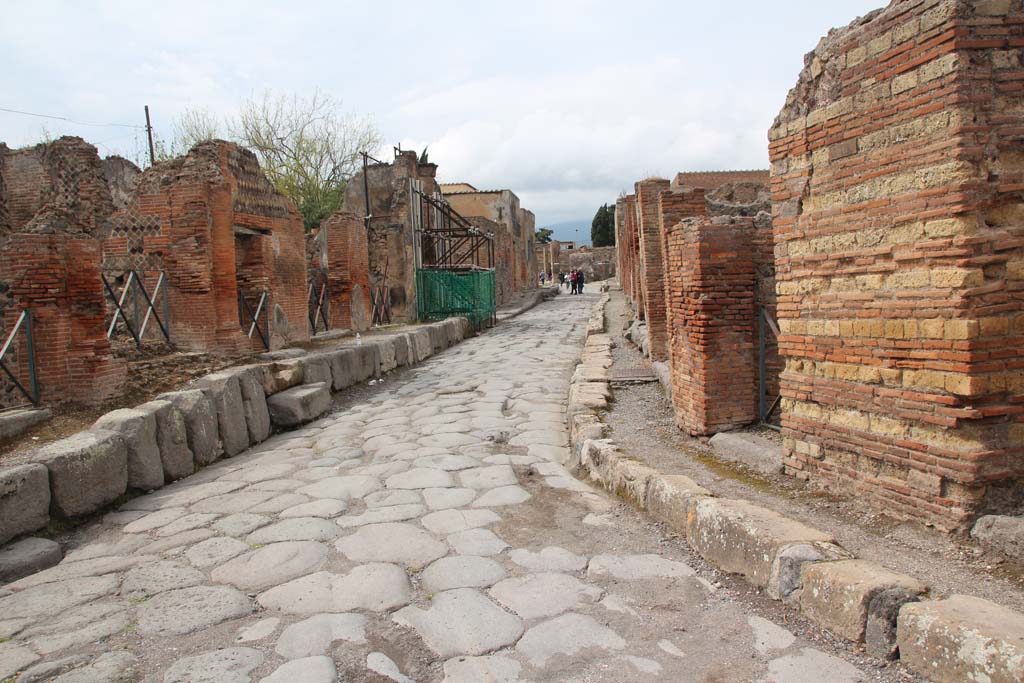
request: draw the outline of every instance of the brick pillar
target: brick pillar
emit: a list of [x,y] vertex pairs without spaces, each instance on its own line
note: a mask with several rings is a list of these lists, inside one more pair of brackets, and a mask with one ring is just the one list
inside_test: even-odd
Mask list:
[[639,238],[636,195],[627,195],[626,200],[626,216],[627,250],[629,257],[629,263],[631,300],[635,313],[639,319],[644,319],[643,290],[642,291],[639,252]]
[[770,134],[780,345],[786,364],[781,380],[785,471],[874,502],[889,515],[933,522],[944,529],[965,525],[976,513],[998,508],[998,500],[1024,480],[1024,201],[1024,164],[1020,152],[1024,73],[1020,51],[1021,3],[924,0],[894,3],[863,21],[829,34],[811,55]]
[[685,192],[675,189],[660,192],[658,200],[659,230],[662,247],[662,265],[664,296],[666,317],[665,330],[668,360],[673,363],[674,347],[680,343],[677,337],[678,332],[685,324],[685,320],[680,318],[681,312],[673,306],[673,294],[682,290],[682,284],[678,267],[678,260],[674,263],[670,252],[672,248],[668,239],[671,229],[684,218],[700,216],[705,214],[704,190]]
[[676,224],[667,230],[669,262],[675,274],[671,302],[675,321],[671,363],[673,394],[677,426],[691,434],[704,435],[745,425],[756,419],[754,388],[750,380],[756,373],[754,299],[754,267],[751,255],[752,219],[734,218],[732,223],[712,223],[703,218],[692,218]]
[[648,329],[650,358],[654,361],[665,361],[668,357],[668,345],[664,290],[664,279],[659,198],[661,193],[670,187],[669,180],[650,179],[636,183],[637,212],[639,223],[639,242],[644,300],[644,311]]

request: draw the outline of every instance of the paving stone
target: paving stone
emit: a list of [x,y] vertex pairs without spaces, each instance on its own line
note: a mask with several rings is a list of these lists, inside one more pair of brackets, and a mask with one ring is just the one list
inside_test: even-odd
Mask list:
[[194,529],[170,537],[159,539],[140,548],[137,552],[140,554],[150,554],[155,555],[174,550],[183,546],[190,546],[196,544],[214,536],[215,534],[211,529]]
[[97,614],[95,618],[83,622],[79,619],[61,619],[50,627],[46,633],[36,634],[23,633],[22,638],[32,638],[30,645],[34,651],[46,656],[82,645],[99,642],[113,635],[123,633],[130,623],[128,615],[120,606],[116,606],[116,611],[111,613],[108,604],[106,610]]
[[375,477],[360,475],[347,475],[349,476],[332,477],[324,479],[300,489],[296,492],[313,498],[347,500],[362,498],[368,494],[382,488],[380,481]]
[[447,554],[447,547],[420,528],[408,523],[386,523],[363,526],[352,534],[336,542],[336,548],[350,559],[359,562],[393,562],[405,567],[420,568]]
[[27,668],[15,679],[15,683],[39,683],[43,681],[51,681],[62,674],[87,664],[91,661],[92,657],[80,654],[41,662]]
[[193,504],[191,509],[195,512],[226,514],[233,514],[247,511],[256,506],[274,497],[276,493],[268,491],[245,490],[212,497]]
[[264,662],[264,654],[258,650],[250,648],[227,648],[177,660],[167,671],[164,677],[164,683],[251,683],[251,673]]
[[264,590],[317,570],[326,560],[328,552],[326,546],[314,541],[291,541],[271,544],[231,560],[212,571],[211,578],[216,582],[230,584],[246,590]]
[[594,577],[609,575],[619,579],[632,580],[652,578],[665,578],[695,576],[695,571],[684,563],[668,560],[657,555],[647,554],[622,556],[606,555],[598,555],[592,558],[588,568],[588,576]]
[[423,490],[423,498],[429,508],[433,510],[440,510],[458,507],[462,507],[471,503],[477,497],[477,490],[469,488],[429,488]]
[[623,657],[623,660],[639,673],[655,676],[661,673],[663,667],[657,661],[645,658],[628,655]]
[[591,617],[575,613],[568,613],[542,623],[529,629],[517,643],[516,650],[528,659],[533,666],[540,667],[544,666],[548,659],[557,655],[573,655],[584,650],[595,648],[607,650],[620,650],[625,648],[626,642],[611,629],[600,624]]
[[412,464],[418,468],[434,468],[449,471],[456,471],[471,468],[475,468],[480,466],[480,462],[475,458],[465,455],[443,454],[420,457],[416,459]]
[[399,683],[415,683],[412,679],[403,674],[396,663],[384,654],[380,652],[372,652],[367,657],[366,665],[369,670]]
[[0,547],[0,583],[11,582],[56,565],[62,560],[62,553],[60,545],[56,542],[49,539],[39,538],[25,538],[16,542]]
[[203,472],[185,481],[178,482],[157,492],[133,499],[122,505],[121,510],[143,510],[154,511],[174,507],[187,507],[199,502],[208,500],[213,497],[239,490],[246,485],[242,482],[218,481],[202,481]]
[[336,524],[343,528],[352,528],[365,525],[389,522],[398,522],[421,517],[426,511],[425,506],[418,504],[396,505],[384,507],[371,508],[360,514],[341,517],[336,520]]
[[129,598],[139,598],[148,597],[165,591],[199,585],[206,579],[201,572],[173,561],[162,561],[132,569],[125,576],[121,589],[121,594]]
[[316,517],[298,518],[288,519],[261,528],[249,535],[245,540],[251,544],[266,544],[287,541],[326,541],[334,539],[341,533],[338,527],[334,522]]
[[281,620],[275,617],[258,620],[255,624],[240,629],[235,639],[236,643],[259,641],[267,638],[276,632]]
[[658,642],[658,647],[660,649],[668,654],[678,658],[682,658],[686,657],[686,653],[673,643],[670,641],[663,639]]
[[[108,652],[100,655],[93,662],[86,666],[72,670],[53,679],[53,683],[125,683],[135,678],[137,659],[133,654],[126,652]],[[201,683],[198,679],[195,683]]]
[[594,603],[602,597],[602,592],[598,587],[590,586],[567,574],[549,573],[539,573],[507,579],[495,585],[489,592],[490,596],[510,609],[524,619],[532,619],[556,615],[575,608],[581,603]]
[[127,408],[123,408],[107,412],[95,422],[94,428],[119,433],[123,437],[127,451],[128,487],[145,491],[161,488],[164,484],[164,472],[157,440],[157,421],[154,413]]
[[[413,606],[406,607],[395,613],[393,618],[396,623],[414,628],[433,651],[444,658],[459,655],[479,655],[511,645],[523,634],[523,626],[521,621],[500,608],[478,591],[470,588],[462,588],[439,593],[434,597],[428,610],[423,610]],[[458,628],[452,628],[452,624],[458,624]]]
[[322,612],[332,604],[332,584],[336,575],[325,571],[319,571],[279,585],[257,596],[258,603],[266,609],[295,614],[314,614]]
[[383,490],[369,494],[364,498],[364,502],[368,508],[384,507],[415,504],[419,504],[423,502],[423,498],[418,491],[410,490]]
[[408,604],[411,600],[411,586],[405,570],[397,565],[386,563],[371,563],[356,567],[344,576],[334,577],[331,583],[332,609],[339,611],[363,610],[383,612]]
[[457,588],[472,587],[487,587],[507,577],[505,569],[493,559],[477,556],[449,556],[436,561],[423,571],[420,578],[424,589],[434,593]]
[[453,487],[454,483],[452,476],[443,470],[431,468],[414,468],[404,472],[388,477],[384,485],[390,489],[421,489]]
[[186,515],[187,509],[180,507],[173,507],[159,510],[148,514],[126,525],[123,529],[124,533],[129,534],[143,533],[149,531],[160,528]]
[[221,478],[224,480],[233,481],[241,481],[249,483],[255,483],[269,480],[285,478],[292,474],[296,468],[295,464],[285,463],[270,463],[251,468],[243,468],[230,473]]
[[38,618],[59,614],[75,606],[113,593],[120,586],[117,576],[107,576],[74,578],[52,583],[48,583],[29,588],[0,599],[0,613],[5,619]]
[[249,513],[236,513],[222,518],[213,524],[212,528],[219,532],[228,536],[237,537],[244,536],[272,521],[270,517]]
[[[261,491],[269,491],[277,493],[294,491],[303,486],[307,485],[308,481],[295,479],[273,479],[254,483],[249,488]],[[332,468],[331,473],[335,472]]]
[[751,615],[747,620],[753,632],[755,650],[762,655],[767,655],[771,652],[785,650],[795,642],[796,638],[791,632],[763,618]]
[[260,683],[334,683],[338,680],[335,663],[329,656],[316,656],[289,661],[275,670],[271,675],[260,679]]
[[347,506],[345,501],[325,499],[319,499],[309,502],[300,504],[284,509],[279,516],[286,519],[294,518],[307,517],[334,518],[346,510]]
[[510,546],[489,530],[477,528],[451,534],[447,538],[447,542],[458,554],[467,555],[490,556],[497,555]]
[[353,643],[362,643],[366,641],[365,635],[366,617],[358,614],[320,614],[289,626],[283,631],[274,650],[281,656],[291,660],[324,655],[328,653],[332,643],[341,640]]
[[212,513],[192,513],[181,517],[156,531],[157,537],[164,537],[173,536],[191,530],[208,526],[211,522],[220,516]]
[[819,683],[824,680],[833,683],[860,683],[867,680],[857,668],[843,660],[811,648],[803,648],[800,653],[788,655],[772,660],[768,664],[767,681],[778,681],[788,683]]
[[518,481],[514,471],[509,465],[497,465],[459,471],[458,476],[462,486],[475,489],[492,489],[501,487],[518,485]]
[[51,512],[61,517],[72,518],[92,513],[111,503],[126,492],[128,477],[127,448],[123,437],[119,433],[95,429],[87,432],[80,432],[42,447],[34,454],[34,458],[49,470],[51,498]]
[[463,510],[449,509],[431,513],[423,517],[420,521],[426,529],[436,534],[445,535],[491,524],[501,521],[501,517],[489,510]]
[[476,508],[483,507],[493,507],[515,505],[525,502],[531,498],[531,494],[523,488],[517,485],[512,486],[505,486],[492,489],[483,493],[472,503],[472,507]]
[[585,568],[588,562],[587,558],[574,554],[565,549],[558,547],[546,547],[535,553],[527,549],[519,548],[512,550],[509,554],[510,559],[517,564],[531,571],[548,572],[572,572],[579,571]]
[[448,660],[444,665],[444,671],[445,677],[443,683],[479,683],[484,680],[490,683],[520,683],[519,673],[522,667],[520,663],[507,657],[493,655],[478,657],[461,657]]
[[0,680],[5,680],[39,660],[40,656],[28,648],[18,643],[9,642],[7,643],[0,643],[0,676]]
[[182,635],[232,619],[249,615],[252,610],[251,602],[242,592],[225,586],[198,586],[161,593],[138,607],[138,629],[141,634],[159,636]]

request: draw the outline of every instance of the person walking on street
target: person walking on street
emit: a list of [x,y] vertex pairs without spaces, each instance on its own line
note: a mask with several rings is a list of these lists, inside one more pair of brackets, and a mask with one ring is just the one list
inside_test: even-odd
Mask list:
[[585,276],[583,271],[579,269],[577,276],[577,293],[582,294],[583,292],[585,281]]

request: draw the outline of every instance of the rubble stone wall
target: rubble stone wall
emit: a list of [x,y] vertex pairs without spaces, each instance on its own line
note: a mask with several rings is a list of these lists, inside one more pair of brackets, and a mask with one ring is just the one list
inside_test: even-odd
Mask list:
[[826,487],[870,497],[890,514],[955,529],[977,513],[1019,499],[1024,466],[1024,158],[1019,132],[1024,122],[1024,16],[1019,3],[999,0],[901,0],[825,37],[805,60],[806,66],[770,133],[781,348],[786,364],[782,379],[785,470]]

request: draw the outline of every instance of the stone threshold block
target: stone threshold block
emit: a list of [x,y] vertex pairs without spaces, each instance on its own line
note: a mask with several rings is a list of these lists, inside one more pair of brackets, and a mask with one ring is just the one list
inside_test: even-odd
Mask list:
[[743,500],[705,498],[696,502],[687,523],[687,541],[700,555],[723,570],[740,575],[757,587],[769,588],[769,594],[780,592],[779,587],[770,585],[779,575],[778,558],[788,546],[798,545],[830,544],[834,541],[830,535]]
[[46,467],[40,464],[26,464],[0,469],[0,544],[19,535],[35,531],[46,526],[49,521],[50,496],[49,477]]
[[804,564],[802,575],[802,588],[799,599],[801,611],[816,623],[853,642],[866,642],[870,655],[883,659],[893,659],[896,654],[896,619],[900,609],[905,603],[917,601],[927,590],[926,586],[914,578],[891,571],[873,562],[853,559]]
[[282,428],[293,427],[314,420],[327,411],[331,401],[330,385],[325,382],[311,384],[307,384],[280,392],[268,398],[267,402],[272,423],[277,427]]
[[1024,615],[983,599],[954,594],[947,599],[914,603],[903,606],[898,617],[898,643],[901,661],[910,669],[937,683],[960,683],[964,681],[984,681],[988,683],[1016,683],[1024,680]]

